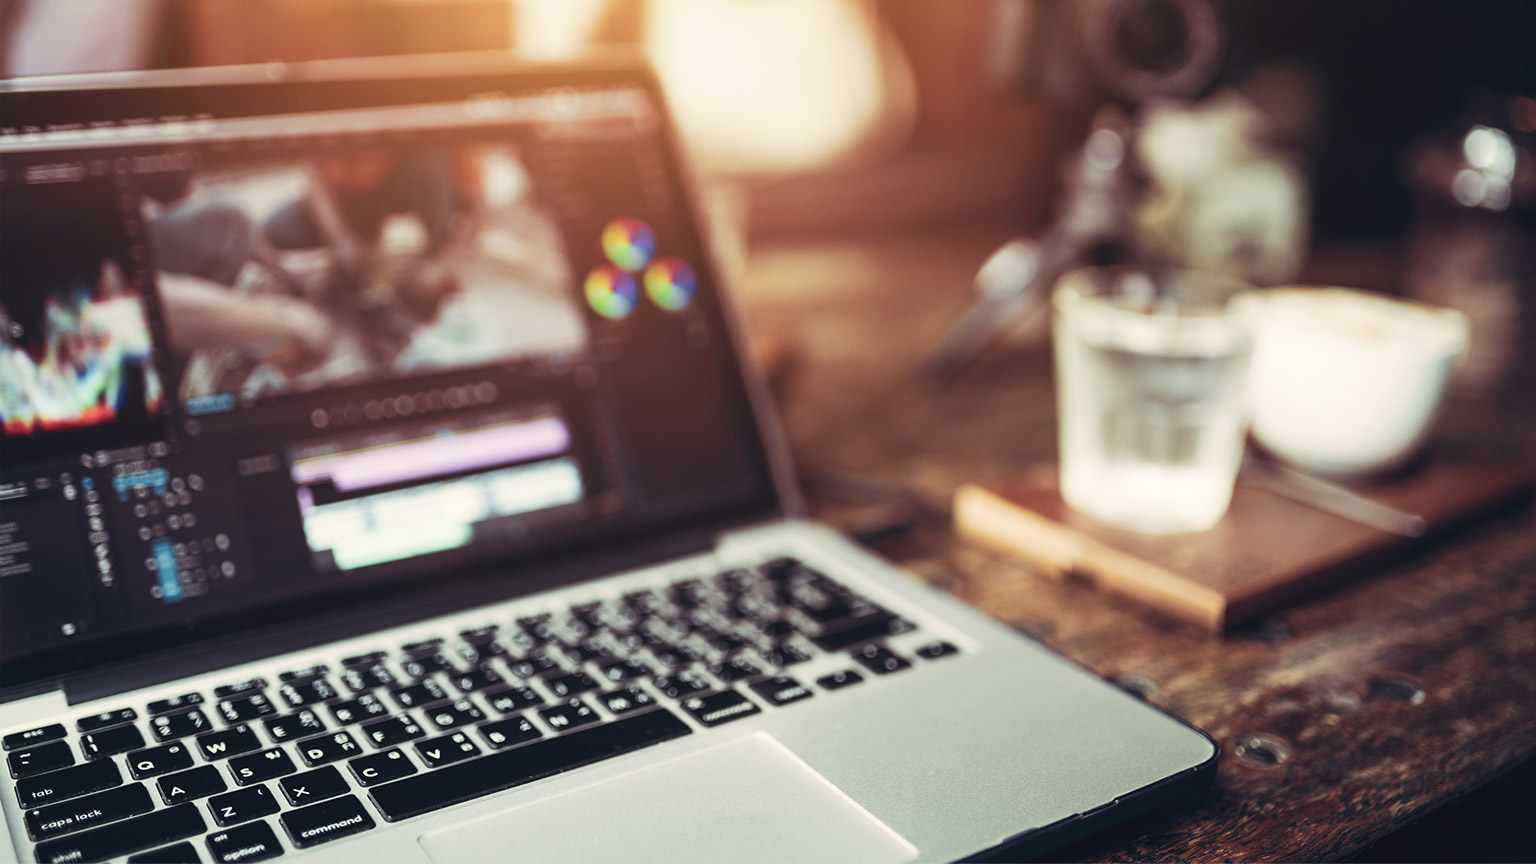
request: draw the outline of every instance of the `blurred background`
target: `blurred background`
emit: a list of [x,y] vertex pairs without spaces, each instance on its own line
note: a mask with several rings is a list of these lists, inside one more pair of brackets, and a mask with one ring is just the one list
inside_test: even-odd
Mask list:
[[1049,0],[744,0],[724,4],[705,0],[9,0],[0,7],[0,66],[7,75],[197,66],[433,52],[513,49],[538,57],[561,57],[594,45],[637,43],[652,55],[705,170],[741,181],[754,235],[861,229],[1009,217],[1026,229],[1048,222],[1059,158],[1080,136],[1091,110],[1108,96],[1089,68],[1097,38],[1071,22],[1068,6],[1093,7],[1076,17],[1106,21],[1134,6],[1127,28],[1152,43],[1119,48],[1156,52],[1158,39],[1201,38],[1172,31],[1213,11],[1223,29],[1211,75],[1179,96],[1192,99],[1231,86],[1264,111],[1271,139],[1299,152],[1316,195],[1310,207],[1316,240],[1401,237],[1415,214],[1403,162],[1412,144],[1461,123],[1533,128],[1531,103],[1512,114],[1505,100],[1534,90],[1536,6],[1517,0],[1445,2],[1286,0],[1132,3]]
[[[7,76],[508,49],[536,58],[560,58],[615,45],[637,47],[651,56],[699,166],[731,267],[741,274],[750,255],[792,243],[830,238],[917,237],[978,227],[987,239],[971,256],[970,273],[1000,241],[1071,229],[1073,207],[1098,205],[1097,220],[1161,260],[1231,273],[1263,286],[1302,281],[1382,290],[1464,310],[1472,320],[1473,347],[1459,382],[1465,392],[1507,397],[1525,369],[1533,328],[1536,96],[1536,4],[1516,0],[1351,0],[953,0],[939,4],[920,0],[521,0],[11,0],[0,6],[0,67]],[[1113,128],[1132,155],[1096,181],[1077,157],[1091,128]],[[954,319],[975,297],[968,277],[931,289],[953,298],[934,317]]]

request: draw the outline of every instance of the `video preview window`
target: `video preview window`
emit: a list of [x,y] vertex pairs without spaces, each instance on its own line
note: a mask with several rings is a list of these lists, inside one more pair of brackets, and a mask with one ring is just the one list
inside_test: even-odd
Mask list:
[[7,460],[66,454],[114,443],[156,438],[166,392],[156,362],[150,303],[145,279],[130,281],[130,249],[122,240],[118,198],[110,179],[71,178],[71,182],[10,186],[0,210],[0,423]]
[[265,155],[217,154],[189,160],[184,169],[140,175],[141,213],[152,254],[176,380],[176,396],[190,414],[215,413],[261,398],[582,350],[587,337],[570,289],[572,277],[553,218],[537,199],[523,163],[509,144],[469,142],[410,147],[375,144]]

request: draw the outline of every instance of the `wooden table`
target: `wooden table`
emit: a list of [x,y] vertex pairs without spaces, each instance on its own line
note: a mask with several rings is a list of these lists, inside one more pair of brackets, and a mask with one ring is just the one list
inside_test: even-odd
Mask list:
[[[754,334],[785,340],[789,359],[778,387],[788,435],[815,516],[858,535],[899,564],[1099,674],[1208,731],[1223,747],[1219,779],[1209,792],[1057,853],[1088,860],[1311,860],[1373,855],[1370,845],[1531,760],[1536,753],[1536,507],[1483,522],[1402,563],[1370,574],[1222,639],[1071,582],[1054,581],[1017,562],[958,540],[948,524],[950,495],[962,481],[998,482],[1055,455],[1054,395],[1044,322],[1023,325],[1021,338],[992,352],[966,376],[945,388],[923,382],[914,369],[919,358],[970,299],[970,281],[980,260],[1010,233],[999,226],[885,237],[779,244],[753,250],[740,291]],[[1446,438],[1536,462],[1536,388],[1498,404],[1459,402],[1442,429]],[[1497,846],[1494,855],[1531,854],[1529,822],[1516,828],[1525,845]],[[1500,797],[1501,807],[1536,816],[1536,800]],[[1437,854],[1463,858],[1479,852],[1456,845]]]

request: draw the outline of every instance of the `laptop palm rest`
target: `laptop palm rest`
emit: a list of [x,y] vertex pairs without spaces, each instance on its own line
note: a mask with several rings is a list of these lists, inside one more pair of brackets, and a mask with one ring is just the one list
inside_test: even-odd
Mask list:
[[827,861],[904,862],[915,858],[918,850],[858,805],[771,736],[760,733],[678,759],[421,836],[420,843],[437,862],[509,860],[667,862],[696,861]]

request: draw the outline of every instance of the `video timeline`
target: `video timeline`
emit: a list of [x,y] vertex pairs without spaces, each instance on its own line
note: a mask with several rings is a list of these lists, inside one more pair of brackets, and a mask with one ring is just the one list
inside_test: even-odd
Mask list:
[[571,432],[562,417],[549,412],[514,418],[500,418],[459,429],[426,429],[380,442],[376,437],[311,442],[296,447],[290,470],[297,494],[304,531],[318,571],[350,570],[470,545],[479,530],[493,530],[497,522],[577,504],[585,493],[581,473],[572,452]]

